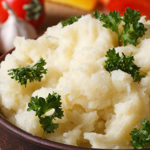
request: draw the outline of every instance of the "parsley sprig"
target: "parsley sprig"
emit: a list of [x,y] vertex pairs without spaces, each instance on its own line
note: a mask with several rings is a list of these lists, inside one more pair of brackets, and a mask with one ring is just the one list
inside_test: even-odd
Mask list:
[[102,14],[97,10],[93,12],[93,16],[97,19],[104,22],[103,26],[107,28],[109,28],[113,31],[116,32],[120,40],[119,26],[122,20],[120,15],[119,12],[115,11],[109,13],[109,15]]
[[[133,10],[129,8],[128,7],[125,11],[125,14],[124,12],[123,17],[121,17],[118,11],[113,11],[106,15],[107,14],[102,14],[98,11],[93,12],[93,16],[97,19],[103,22],[104,22],[103,26],[110,29],[115,32],[117,33],[118,37],[118,43],[121,47],[122,43],[125,46],[131,44],[135,45],[135,47],[138,43],[138,39],[144,35],[147,30],[144,26],[144,24],[139,22],[141,15],[139,11]],[[120,25],[122,21],[123,23],[122,28],[123,26],[123,31],[118,30]]]
[[108,50],[106,55],[107,59],[105,62],[105,65],[104,66],[106,70],[110,72],[114,70],[119,70],[119,69],[125,72],[130,74],[133,78],[133,80],[134,82],[139,81],[145,76],[139,72],[140,68],[141,67],[136,66],[133,61],[134,61],[134,57],[130,55],[131,56],[126,56],[123,52],[121,57],[120,55],[119,57],[119,53],[116,52],[114,48],[112,49],[110,49]]
[[46,64],[45,60],[42,57],[37,63],[30,67],[31,66],[21,67],[17,68],[8,70],[8,75],[10,75],[12,79],[14,79],[20,83],[21,85],[25,85],[26,86],[28,79],[30,83],[31,82],[32,82],[36,80],[37,81],[41,81],[42,77],[43,79],[43,74],[46,74],[47,73],[47,69],[44,68],[44,67]]
[[62,26],[64,27],[68,25],[72,24],[77,21],[78,21],[79,18],[81,18],[81,16],[73,16],[75,17],[71,17],[61,22]]
[[[52,93],[54,94],[48,94],[48,95],[45,100],[43,97],[37,97],[39,96],[33,97],[32,96],[30,103],[28,103],[28,107],[27,111],[31,111],[32,110],[36,112],[36,116],[40,117],[39,118],[40,123],[42,127],[46,133],[53,133],[55,129],[57,129],[59,125],[58,124],[53,122],[54,119],[55,121],[55,118],[60,118],[60,120],[63,116],[63,112],[61,106],[61,101],[60,103],[61,96],[56,93]],[[52,109],[56,110],[52,113],[53,114],[46,116],[48,115],[45,115],[47,112],[51,110]]]
[[149,121],[146,119],[143,120],[145,121],[141,121],[141,127],[140,129],[134,128],[133,131],[130,132],[131,138],[131,144],[135,149],[139,149],[143,148],[150,147],[150,121]]

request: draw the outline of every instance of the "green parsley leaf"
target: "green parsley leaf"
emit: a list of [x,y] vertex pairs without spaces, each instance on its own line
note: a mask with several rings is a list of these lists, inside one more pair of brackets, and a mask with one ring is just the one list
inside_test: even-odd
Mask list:
[[[98,11],[95,11],[93,14],[94,17],[99,20],[103,22],[104,22],[103,26],[110,29],[115,32],[117,33],[118,37],[118,44],[121,45],[121,44],[125,45],[132,44],[136,46],[138,43],[138,38],[142,37],[145,33],[148,30],[143,26],[145,25],[139,22],[141,16],[140,12],[135,10],[130,10],[132,9],[128,8],[125,10],[125,14],[124,12],[123,17],[122,19],[118,11],[114,11],[109,13],[110,14],[104,15],[106,14],[102,14]],[[119,27],[121,23],[121,22],[125,23],[122,25],[123,29],[123,31],[119,31]]]
[[122,20],[121,16],[120,16],[119,12],[115,11],[109,13],[109,15],[102,14],[98,11],[94,11],[93,14],[94,17],[99,20],[104,22],[103,26],[107,28],[109,28],[113,31],[117,33],[118,36],[120,36],[119,33],[119,26]]
[[123,20],[126,24],[138,22],[139,21],[141,16],[140,12],[133,9],[133,10],[129,8],[128,7],[125,11],[125,13],[123,13]]
[[141,127],[140,129],[134,128],[133,131],[130,132],[131,138],[131,144],[135,149],[139,149],[143,148],[150,147],[150,121],[149,121],[146,119],[143,120],[145,121],[141,121]]
[[81,16],[73,16],[75,17],[71,17],[66,20],[62,21],[61,23],[63,27],[64,27],[68,25],[72,24],[77,21],[78,21],[79,18],[81,18]]
[[141,15],[139,11],[129,9],[128,7],[125,11],[123,18],[123,20],[125,23],[123,26],[124,29],[121,35],[121,40],[123,41],[124,45],[132,44],[136,46],[138,43],[138,38],[143,36],[147,30],[144,26],[144,24],[137,21],[141,20],[140,19]]
[[96,9],[93,13],[93,15],[96,19],[100,20],[101,13],[97,10]]
[[49,133],[54,133],[54,130],[58,128],[60,126],[56,123],[53,123],[53,118],[54,120],[53,116],[46,116],[44,117],[39,117],[40,119],[40,123],[42,127],[44,130],[44,132]]
[[[32,110],[36,112],[36,116],[40,117],[39,118],[40,123],[42,127],[46,133],[50,133],[54,132],[54,130],[58,128],[58,124],[53,122],[53,119],[54,121],[56,117],[57,118],[61,119],[63,116],[63,112],[61,106],[61,101],[60,103],[61,96],[56,93],[52,93],[54,94],[48,94],[48,95],[45,100],[43,97],[37,97],[39,96],[33,97],[32,96],[30,103],[29,101],[27,111],[31,111]],[[56,110],[53,113],[53,114],[46,116],[45,114],[49,111],[52,109]]]
[[139,69],[140,71],[140,67],[136,66],[133,62],[134,61],[134,57],[132,56],[125,56],[125,55],[123,52],[121,57],[120,58],[119,53],[116,52],[114,48],[112,49],[110,49],[108,50],[106,55],[107,59],[105,62],[105,65],[104,66],[106,70],[110,72],[114,70],[119,70],[119,69],[129,74],[133,77],[133,81],[136,82],[136,81],[140,81],[144,76],[143,74],[140,74]]
[[44,67],[46,64],[45,60],[42,57],[37,63],[30,67],[31,66],[22,67],[8,70],[8,75],[10,75],[12,79],[14,79],[20,83],[21,85],[25,85],[26,86],[28,79],[30,83],[31,82],[32,82],[36,80],[37,81],[41,81],[42,77],[43,79],[43,74],[46,74],[47,73],[47,69],[44,68]]

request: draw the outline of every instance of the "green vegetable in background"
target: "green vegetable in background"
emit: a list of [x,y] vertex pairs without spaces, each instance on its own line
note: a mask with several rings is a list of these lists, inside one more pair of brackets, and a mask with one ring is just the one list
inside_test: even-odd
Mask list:
[[144,77],[144,75],[142,74],[140,74],[139,69],[140,71],[140,67],[136,66],[133,61],[134,61],[134,57],[132,56],[125,56],[125,55],[123,52],[121,57],[120,58],[119,53],[116,52],[114,48],[112,49],[110,49],[108,50],[106,55],[107,59],[105,62],[105,66],[104,66],[106,70],[110,72],[114,70],[119,70],[119,69],[125,72],[130,74],[133,78],[134,82],[142,80],[140,79]]
[[63,27],[64,27],[68,25],[72,24],[77,21],[78,21],[79,18],[81,18],[81,16],[73,16],[75,17],[71,17],[66,20],[62,21],[61,23]]
[[[125,10],[125,14],[124,12],[123,17],[121,17],[118,11],[113,11],[106,15],[107,14],[102,14],[98,11],[93,12],[93,16],[97,19],[103,22],[104,22],[103,26],[110,29],[115,32],[117,33],[118,37],[118,44],[121,45],[123,44],[125,46],[129,44],[132,44],[136,46],[138,43],[138,38],[142,37],[144,35],[147,30],[144,26],[144,24],[139,22],[141,16],[140,12],[135,10],[130,10],[132,9],[128,8]],[[121,26],[121,22],[123,22],[122,28],[123,26],[123,31],[120,31],[119,28],[120,24]]]
[[150,121],[149,121],[146,119],[143,120],[145,121],[141,121],[141,127],[140,129],[134,128],[133,131],[130,132],[131,138],[131,144],[135,149],[139,149],[143,148],[150,147]]
[[[28,103],[28,107],[27,111],[31,111],[32,110],[36,112],[36,116],[40,117],[39,118],[40,123],[42,127],[46,133],[53,133],[55,129],[59,128],[58,127],[58,124],[53,122],[53,119],[54,121],[56,117],[57,118],[61,119],[63,116],[63,112],[61,106],[61,101],[60,103],[61,96],[56,93],[52,93],[54,94],[49,94],[46,99],[45,99],[41,97],[35,96],[37,97],[32,97],[30,103]],[[46,115],[47,112],[51,110],[52,109],[54,109],[54,112],[50,115]]]
[[31,66],[22,67],[8,70],[8,75],[10,75],[12,79],[14,79],[20,83],[21,85],[25,85],[26,86],[28,79],[30,83],[31,82],[32,82],[36,80],[37,81],[41,81],[42,77],[43,79],[43,74],[46,74],[47,73],[47,69],[44,68],[44,67],[46,64],[45,60],[42,57],[37,63],[30,67]]

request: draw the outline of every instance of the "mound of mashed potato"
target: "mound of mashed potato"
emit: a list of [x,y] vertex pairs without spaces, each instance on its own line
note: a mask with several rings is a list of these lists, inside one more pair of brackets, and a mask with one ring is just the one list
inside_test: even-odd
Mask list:
[[[89,15],[83,16],[76,22],[63,28],[61,24],[48,28],[46,32],[36,40],[27,40],[21,37],[16,38],[15,43],[16,50],[11,54],[8,54],[5,59],[1,64],[0,69],[0,110],[8,119],[11,122],[20,128],[34,135],[54,141],[71,145],[82,146],[96,148],[131,148],[130,142],[131,138],[129,134],[133,129],[135,127],[139,127],[141,121],[145,118],[150,119],[150,21],[145,21],[144,16],[141,20],[148,30],[136,47],[132,45],[118,47],[118,42],[117,35],[109,29],[103,27],[103,23]],[[47,97],[48,93],[52,93],[53,91],[58,93],[61,97],[62,106],[64,113],[64,117],[55,121],[60,124],[53,134],[46,134],[41,127],[39,120],[34,111],[27,111],[27,106],[32,96],[38,96]],[[139,66],[146,75],[140,82],[134,82],[130,75],[120,70],[117,70],[110,73],[105,70],[104,66],[106,58],[105,56],[108,49],[112,48],[115,47],[117,52],[121,53],[124,52],[127,56],[132,52],[135,59],[134,63]],[[41,82],[35,82],[27,83],[26,87],[19,84],[8,75],[8,70],[14,68],[35,64],[42,56],[47,62],[46,67],[48,71]]]

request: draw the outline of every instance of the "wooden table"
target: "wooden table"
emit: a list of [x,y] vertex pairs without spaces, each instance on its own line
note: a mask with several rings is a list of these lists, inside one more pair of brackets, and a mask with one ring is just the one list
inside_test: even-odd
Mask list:
[[45,13],[46,15],[43,23],[38,29],[38,33],[39,35],[43,33],[47,28],[48,27],[49,27],[56,24],[62,20],[63,20],[69,17],[74,16],[83,15],[88,13],[90,12],[85,11],[75,8],[64,5],[59,4],[50,2],[45,2]]

